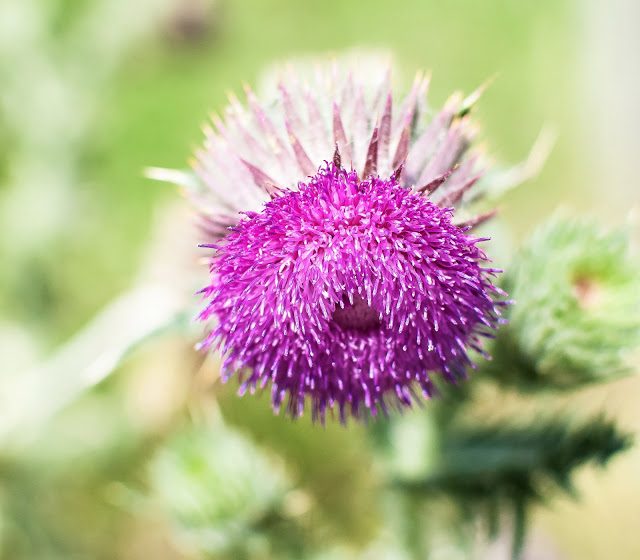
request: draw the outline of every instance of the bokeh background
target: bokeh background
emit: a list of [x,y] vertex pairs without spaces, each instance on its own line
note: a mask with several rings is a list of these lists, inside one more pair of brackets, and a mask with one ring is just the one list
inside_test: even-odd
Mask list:
[[[361,426],[315,428],[272,416],[266,399],[235,399],[234,388],[215,384],[216,367],[193,352],[189,336],[169,335],[135,349],[113,373],[103,362],[119,358],[103,351],[120,343],[120,336],[177,309],[203,280],[189,208],[174,188],[145,179],[146,166],[185,168],[209,112],[223,108],[229,91],[241,92],[243,82],[255,83],[266,65],[291,56],[340,51],[355,47],[389,49],[398,61],[398,82],[407,84],[416,68],[432,70],[431,104],[438,106],[456,88],[468,92],[494,76],[477,109],[483,140],[498,162],[522,161],[544,125],[556,130],[557,142],[540,175],[507,196],[501,206],[504,223],[516,242],[560,205],[572,212],[596,215],[603,224],[630,223],[637,241],[640,186],[636,175],[640,124],[640,4],[632,0],[549,0],[522,2],[515,0],[389,1],[199,0],[0,0],[0,446],[0,554],[8,559],[83,558],[126,559],[190,557],[173,537],[168,517],[147,502],[151,461],[189,417],[222,414],[263,446],[285,457],[305,493],[293,497],[292,512],[304,512],[310,502],[333,524],[329,536],[356,547],[370,538],[377,521],[368,515],[374,497]],[[557,499],[536,514],[534,536],[548,545],[560,559],[640,559],[640,453],[633,449],[604,472],[582,471],[576,481],[581,500]],[[606,410],[631,431],[640,431],[640,380],[631,378],[567,400],[567,408]],[[78,383],[73,370],[89,364],[93,367]],[[122,324],[128,306],[134,319]],[[83,339],[72,336],[88,325]],[[141,301],[139,285],[150,299]]]

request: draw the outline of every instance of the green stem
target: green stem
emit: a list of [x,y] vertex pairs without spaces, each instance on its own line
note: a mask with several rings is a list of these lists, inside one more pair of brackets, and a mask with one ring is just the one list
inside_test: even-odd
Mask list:
[[512,560],[522,560],[523,556],[524,548],[526,537],[526,527],[527,517],[526,504],[524,499],[518,498],[514,500],[513,521],[513,531],[512,554]]

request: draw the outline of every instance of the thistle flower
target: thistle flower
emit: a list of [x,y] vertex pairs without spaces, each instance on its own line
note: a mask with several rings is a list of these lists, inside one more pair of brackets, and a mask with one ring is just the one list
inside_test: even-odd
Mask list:
[[237,375],[242,393],[271,385],[273,406],[277,411],[284,401],[291,416],[301,415],[309,397],[314,419],[324,419],[327,410],[337,408],[341,420],[368,411],[374,415],[434,394],[433,374],[440,374],[453,383],[463,377],[470,362],[469,349],[482,352],[480,337],[491,334],[498,323],[503,294],[490,281],[496,270],[484,266],[486,256],[469,230],[492,214],[472,215],[473,187],[482,175],[483,163],[479,151],[467,152],[475,132],[467,112],[478,94],[465,99],[456,94],[430,119],[424,102],[429,81],[419,74],[409,94],[398,105],[389,88],[389,72],[375,72],[382,84],[372,92],[367,89],[371,73],[334,65],[320,69],[306,82],[293,75],[280,82],[276,99],[264,103],[247,87],[247,108],[233,97],[223,120],[215,116],[194,166],[196,180],[164,175],[190,187],[191,198],[205,218],[206,246],[214,250],[210,263],[210,284],[202,291],[206,305],[199,318],[213,325],[201,348],[221,347],[223,379]]

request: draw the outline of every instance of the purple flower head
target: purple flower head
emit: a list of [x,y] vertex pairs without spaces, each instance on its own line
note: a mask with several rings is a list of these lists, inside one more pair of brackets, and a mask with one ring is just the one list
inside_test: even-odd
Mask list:
[[242,381],[241,392],[271,383],[273,405],[277,410],[286,399],[289,414],[300,416],[309,395],[314,418],[324,419],[326,409],[336,406],[343,421],[348,413],[359,417],[365,407],[375,414],[398,402],[410,406],[418,388],[426,398],[432,394],[431,372],[439,372],[453,382],[462,376],[469,363],[467,347],[478,347],[478,335],[495,326],[498,314],[487,270],[480,265],[486,257],[476,244],[481,240],[467,236],[464,229],[451,223],[452,209],[438,206],[422,195],[400,186],[396,177],[384,179],[373,176],[361,181],[355,171],[347,171],[334,163],[325,166],[296,190],[285,190],[265,205],[263,212],[248,212],[218,247],[210,266],[212,284],[204,290],[208,303],[200,318],[215,320],[216,326],[203,344],[206,348],[218,340],[225,357],[223,368],[225,378],[236,372]]
[[480,152],[469,150],[474,132],[468,113],[473,99],[455,95],[431,119],[424,102],[428,81],[419,76],[405,99],[396,105],[389,87],[389,73],[376,73],[383,85],[370,89],[371,69],[344,70],[336,64],[303,81],[293,74],[279,84],[276,97],[264,105],[247,89],[247,109],[234,98],[223,119],[214,117],[214,128],[207,129],[205,147],[198,153],[194,177],[163,174],[187,187],[203,218],[211,250],[210,283],[202,292],[206,305],[199,318],[212,326],[201,347],[222,350],[224,379],[237,375],[241,393],[270,386],[275,410],[284,404],[290,416],[300,416],[308,403],[315,419],[324,420],[327,410],[337,411],[341,420],[382,412],[434,394],[433,375],[457,382],[471,364],[469,349],[482,352],[479,339],[495,330],[504,296],[490,281],[496,270],[482,266],[486,257],[469,230],[492,214],[477,215],[472,206],[483,190],[475,186],[485,167]]

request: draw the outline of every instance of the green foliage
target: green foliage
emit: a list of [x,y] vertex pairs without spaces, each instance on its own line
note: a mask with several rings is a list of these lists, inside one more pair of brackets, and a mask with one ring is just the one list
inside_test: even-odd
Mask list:
[[[475,405],[468,399],[465,405],[452,408],[444,402],[437,405],[453,413],[446,417],[421,411],[372,428],[372,436],[385,466],[385,474],[403,506],[400,510],[400,516],[422,516],[422,531],[429,530],[434,523],[427,520],[442,515],[442,500],[455,506],[458,514],[448,521],[459,528],[464,525],[471,528],[475,519],[483,519],[490,538],[495,538],[504,528],[499,521],[507,514],[512,520],[514,558],[519,554],[524,543],[528,513],[533,503],[546,501],[559,489],[575,496],[571,478],[576,469],[588,463],[604,466],[615,455],[631,446],[631,437],[618,429],[613,422],[600,416],[578,422],[561,415],[532,417],[527,421],[509,416],[484,422],[474,416],[473,421],[459,418],[458,414],[467,412]],[[396,458],[411,455],[411,470]],[[429,546],[421,535],[418,539],[420,550],[427,551]],[[406,529],[416,522],[406,518],[399,524]],[[435,530],[440,532],[450,530],[438,524]]]
[[491,516],[496,515],[500,499],[514,503],[543,499],[552,489],[550,482],[569,492],[573,492],[570,476],[575,468],[588,462],[604,465],[612,456],[630,445],[630,437],[620,432],[611,421],[598,417],[573,425],[561,417],[535,419],[526,424],[518,425],[509,420],[487,424],[468,424],[445,430],[441,437],[438,464],[425,476],[419,479],[396,476],[395,484],[405,489],[424,494],[438,493],[456,498],[464,509],[474,506],[491,509]]
[[494,361],[484,370],[503,383],[538,389],[570,389],[587,382],[607,380],[628,372],[628,354],[640,345],[640,266],[628,255],[628,235],[623,231],[604,231],[591,221],[555,217],[539,229],[507,268],[503,280],[503,286],[515,303],[509,308],[507,316],[509,323],[501,330],[491,351]]

